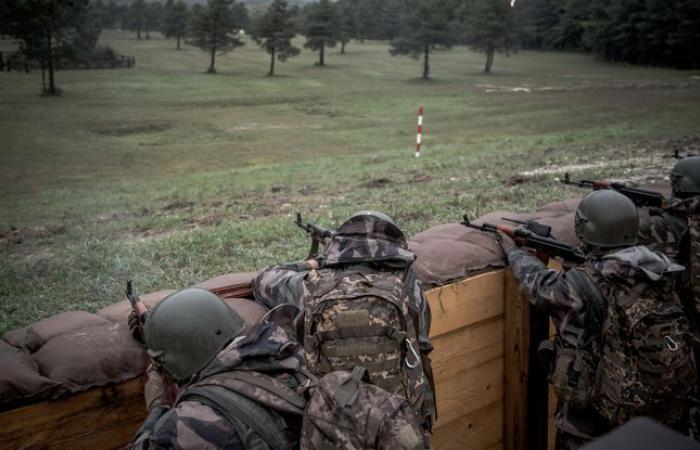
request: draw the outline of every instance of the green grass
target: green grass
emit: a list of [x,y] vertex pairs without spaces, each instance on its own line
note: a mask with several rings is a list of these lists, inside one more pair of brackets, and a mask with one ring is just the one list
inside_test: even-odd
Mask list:
[[[40,74],[0,73],[0,232],[9,235],[10,226],[20,229],[22,243],[0,238],[0,332],[69,309],[95,310],[120,299],[124,279],[132,276],[139,291],[182,287],[228,271],[258,269],[277,261],[304,257],[306,238],[291,223],[296,209],[327,226],[335,224],[357,209],[374,208],[393,214],[410,235],[434,224],[457,220],[465,212],[475,216],[494,209],[529,210],[546,201],[569,197],[577,192],[545,177],[514,186],[503,184],[513,174],[546,166],[598,162],[588,175],[659,179],[670,166],[668,139],[698,133],[700,122],[700,73],[606,64],[585,55],[531,52],[496,58],[493,76],[481,75],[483,56],[461,48],[433,55],[432,81],[420,81],[420,62],[389,55],[385,42],[351,43],[345,56],[330,52],[325,69],[314,66],[316,55],[308,51],[277,67],[279,77],[266,77],[268,57],[251,42],[217,61],[218,75],[205,75],[208,55],[190,46],[176,52],[174,41],[159,38],[139,41],[126,33],[108,32],[102,39],[121,53],[136,56],[137,68],[94,71],[60,71],[56,77],[65,94],[59,98],[39,97]],[[423,157],[414,159],[416,111],[421,104],[426,108]],[[532,93],[486,93],[488,86],[532,88]]]

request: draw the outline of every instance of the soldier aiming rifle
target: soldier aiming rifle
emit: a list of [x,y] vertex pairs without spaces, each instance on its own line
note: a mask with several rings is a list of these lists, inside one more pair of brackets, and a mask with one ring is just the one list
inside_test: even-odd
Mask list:
[[549,257],[556,257],[568,262],[578,264],[585,261],[585,256],[580,250],[573,246],[564,242],[554,239],[551,234],[551,227],[532,220],[525,221],[525,222],[504,218],[504,220],[520,224],[516,227],[504,225],[497,225],[486,223],[479,225],[473,224],[465,214],[464,221],[460,223],[467,227],[491,233],[500,241],[499,231],[505,234],[515,241],[518,246],[530,248],[536,252],[538,257],[546,263]]

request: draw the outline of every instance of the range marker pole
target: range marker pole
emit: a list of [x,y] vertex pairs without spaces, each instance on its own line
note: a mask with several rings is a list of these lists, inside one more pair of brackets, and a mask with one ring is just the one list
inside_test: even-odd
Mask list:
[[420,106],[418,113],[417,135],[416,142],[416,155],[415,153],[416,159],[420,157],[421,144],[422,140],[422,136],[423,116],[424,110],[423,106]]

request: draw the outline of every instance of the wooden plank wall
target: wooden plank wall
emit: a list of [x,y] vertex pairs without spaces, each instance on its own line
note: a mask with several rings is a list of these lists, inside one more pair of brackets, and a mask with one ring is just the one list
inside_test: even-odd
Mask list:
[[500,270],[482,274],[460,282],[431,290],[427,294],[432,313],[432,325],[431,336],[434,347],[432,358],[437,391],[438,419],[434,432],[433,446],[438,450],[461,449],[503,449],[504,405],[504,308],[504,271]]

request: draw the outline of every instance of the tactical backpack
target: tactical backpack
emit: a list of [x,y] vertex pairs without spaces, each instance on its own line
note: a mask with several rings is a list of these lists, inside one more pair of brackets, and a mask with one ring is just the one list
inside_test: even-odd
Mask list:
[[245,449],[268,450],[291,450],[299,448],[299,434],[306,401],[304,397],[296,391],[300,381],[290,374],[274,377],[259,372],[238,370],[226,372],[208,377],[186,388],[177,402],[195,401],[210,407],[219,415],[227,419],[231,423]]
[[306,450],[327,450],[331,449],[358,450],[423,450],[430,447],[423,433],[419,417],[407,400],[392,394],[377,386],[368,383],[369,379],[366,368],[357,366],[351,371],[338,371],[324,376],[310,391],[310,396],[303,419],[303,424],[300,441],[301,447]]
[[366,265],[357,265],[340,270],[328,268],[310,272],[307,281],[310,293],[304,305],[303,332],[304,351],[307,367],[311,373],[320,376],[339,370],[352,370],[356,365],[366,368],[371,383],[391,393],[405,398],[418,411],[425,415],[426,379],[417,341],[416,326],[417,321],[412,315],[404,278],[406,271],[377,271]]
[[573,269],[566,275],[572,275],[582,291],[584,303],[604,305],[600,338],[594,341],[582,339],[585,333],[581,332],[582,338],[578,346],[560,345],[551,379],[561,399],[579,407],[591,406],[613,426],[623,424],[633,416],[648,416],[668,425],[678,424],[686,408],[686,401],[696,382],[696,374],[689,323],[677,294],[673,291],[671,282],[667,281],[651,284],[624,285],[605,278],[589,263],[581,270]]

